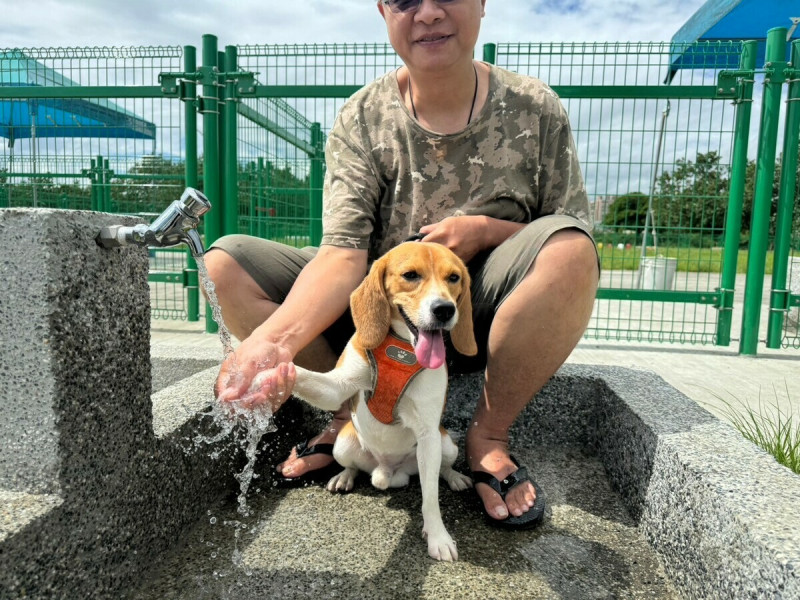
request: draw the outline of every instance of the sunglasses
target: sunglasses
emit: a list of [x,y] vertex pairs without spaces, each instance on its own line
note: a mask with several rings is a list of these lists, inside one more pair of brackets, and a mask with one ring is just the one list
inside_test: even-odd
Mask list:
[[[392,13],[410,13],[416,11],[422,3],[422,0],[382,0],[383,5],[387,7]],[[444,6],[457,3],[460,0],[435,0],[437,5],[441,5]]]

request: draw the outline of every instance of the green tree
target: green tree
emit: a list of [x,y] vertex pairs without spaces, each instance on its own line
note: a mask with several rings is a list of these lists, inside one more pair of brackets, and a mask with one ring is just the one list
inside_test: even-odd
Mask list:
[[730,184],[729,168],[721,163],[720,155],[712,151],[707,153],[698,153],[695,162],[678,158],[674,171],[662,173],[657,180],[654,207],[656,226],[661,228],[682,229],[709,232],[720,232],[724,229],[726,209]]
[[636,229],[644,227],[648,205],[648,196],[640,192],[632,192],[616,198],[609,207],[603,221],[604,226],[622,229]]
[[111,181],[115,211],[133,213],[146,212],[157,213],[162,211],[167,205],[180,196],[184,186],[185,163],[181,161],[173,161],[158,155],[143,156],[135,165],[128,170],[128,174],[135,177],[113,177]]
[[[755,193],[756,173],[756,161],[748,161],[746,172],[745,189],[743,202],[742,231],[745,235],[744,240],[745,244],[749,239],[749,235],[752,223],[752,216]],[[783,164],[783,157],[779,156],[776,162],[775,171],[772,186],[769,226],[770,242],[774,239],[777,221],[777,210]],[[796,249],[800,249],[800,162],[795,165],[796,173],[795,190],[793,195],[795,200],[792,224],[792,246]]]

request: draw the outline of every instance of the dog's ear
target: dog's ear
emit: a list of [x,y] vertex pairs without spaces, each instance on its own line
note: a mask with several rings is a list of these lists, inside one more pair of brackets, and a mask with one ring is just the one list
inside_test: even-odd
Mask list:
[[391,322],[391,309],[384,286],[385,268],[385,260],[379,258],[372,266],[367,276],[351,295],[351,312],[360,344],[366,349],[373,349],[379,346],[388,334]]
[[458,352],[466,356],[473,356],[477,354],[477,344],[474,335],[472,314],[471,291],[471,279],[468,270],[462,264],[461,268],[462,288],[457,300],[458,320],[450,334],[453,345]]

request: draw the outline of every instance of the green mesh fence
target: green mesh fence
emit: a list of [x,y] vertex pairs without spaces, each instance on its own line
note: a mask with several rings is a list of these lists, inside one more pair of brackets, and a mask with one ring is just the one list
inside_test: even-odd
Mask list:
[[[182,189],[181,104],[161,98],[58,97],[51,92],[47,96],[0,100],[0,135],[7,139],[0,153],[0,171],[3,177],[0,206],[36,206],[66,208],[92,208],[92,184],[105,186],[106,204],[99,207],[115,212],[161,212],[166,201]],[[162,47],[157,48],[49,48],[0,51],[0,86],[36,86],[46,91],[61,87],[81,87],[99,90],[111,86],[152,86],[160,71],[174,69],[181,65],[181,48]]]
[[[594,231],[602,265],[601,288],[587,335],[592,338],[711,343],[715,340],[717,311],[712,302],[720,281],[722,252],[733,143],[735,107],[730,101],[713,98],[717,71],[737,62],[742,49],[737,43],[694,45],[695,69],[670,71],[671,57],[687,49],[664,43],[604,43],[600,44],[511,44],[497,46],[497,61],[501,66],[543,79],[558,91],[569,113],[595,221]],[[679,297],[672,292],[693,292]]]
[[[184,171],[182,103],[161,97],[138,97],[146,86],[157,85],[159,71],[181,70],[182,50],[176,47],[141,47],[137,48],[31,48],[0,51],[0,90],[23,87],[34,90],[25,98],[0,98],[0,137],[4,138],[0,151],[0,207],[32,207],[94,210],[150,216],[158,214],[181,193],[185,185]],[[186,318],[182,286],[172,286],[170,306],[161,306],[161,293],[154,294],[153,317]],[[109,97],[112,89],[124,89],[125,97]],[[71,88],[60,97],[62,88]]]
[[265,45],[237,47],[238,65],[241,70],[255,72],[257,83],[285,97],[243,99],[239,110],[238,129],[238,155],[242,170],[240,177],[239,230],[300,247],[312,244],[312,231],[321,229],[319,215],[312,214],[313,200],[321,198],[324,169],[324,142],[339,109],[351,92],[401,64],[391,46],[383,44],[324,44],[320,45]]
[[[594,229],[603,269],[598,300],[587,335],[592,338],[707,343],[718,341],[718,308],[726,310],[729,291],[735,313],[742,282],[720,292],[728,201],[732,178],[736,112],[742,95],[717,98],[718,73],[738,65],[742,45],[725,43],[678,46],[666,43],[487,44],[483,56],[503,67],[538,77],[551,85],[561,97],[569,113],[595,219]],[[0,96],[0,135],[7,140],[0,154],[0,205],[92,209],[154,216],[178,196],[186,184],[187,108],[203,115],[201,102],[170,91],[158,74],[177,73],[178,80],[196,81],[198,94],[209,71],[179,75],[185,68],[185,48],[28,49],[0,51],[0,86],[72,87],[83,91],[60,98],[52,89],[23,98]],[[319,241],[325,137],[345,99],[357,89],[401,64],[389,44],[237,45],[237,73],[253,73],[254,88],[235,97],[236,157],[235,224],[222,233],[243,232],[298,246]],[[187,318],[184,287],[187,282],[185,252],[151,252],[152,307],[155,318]],[[784,345],[797,345],[797,307],[793,306],[784,322]],[[750,211],[746,197],[740,242],[747,243]],[[199,151],[195,176],[199,182],[208,167]],[[800,278],[800,264],[790,261],[789,280]],[[198,117],[196,129],[202,149],[204,121]],[[225,78],[238,75],[215,75],[223,91]],[[224,137],[220,128],[220,155],[225,156]],[[218,198],[215,212],[225,209]]]
[[239,182],[239,231],[301,247],[310,244],[310,166],[314,151],[312,145],[312,124],[283,99],[246,99],[241,102],[238,120],[238,154],[240,167]]

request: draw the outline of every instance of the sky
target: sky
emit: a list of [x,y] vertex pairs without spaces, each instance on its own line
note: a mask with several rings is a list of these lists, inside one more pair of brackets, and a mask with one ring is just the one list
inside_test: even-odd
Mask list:
[[[0,48],[15,48],[82,46],[120,46],[201,45],[201,35],[209,33],[219,36],[219,46],[251,44],[338,42],[386,42],[385,27],[373,0],[133,0],[123,2],[107,0],[0,0]],[[478,45],[491,42],[667,41],[706,0],[487,0],[486,12]]]
[[[201,45],[204,33],[216,34],[220,51],[227,45],[298,44],[345,42],[386,43],[386,28],[373,0],[131,0],[0,0],[0,48],[167,46]],[[488,0],[476,56],[481,56],[481,45],[490,42],[667,42],[706,0]],[[604,161],[595,154],[615,151],[606,144],[636,147],[646,159],[652,152],[633,139],[621,138],[598,144],[576,130],[576,140],[588,183],[611,194],[619,185],[607,181],[631,181],[624,185],[642,189],[650,182],[649,164],[641,165],[639,174],[628,175],[629,164],[616,168],[627,172],[600,173]],[[637,124],[614,127],[643,133],[650,140],[661,117],[661,104],[650,103],[648,110],[632,117]],[[147,152],[174,156],[181,143],[159,138],[157,144],[146,147]],[[679,153],[691,147],[690,157],[716,142],[681,142]],[[676,104],[670,127],[679,129],[682,116]],[[583,114],[570,115],[574,128],[582,125]],[[161,128],[160,136],[177,135],[176,131]],[[690,117],[696,120],[702,112],[693,110]],[[696,133],[704,129],[693,125],[690,129]]]

